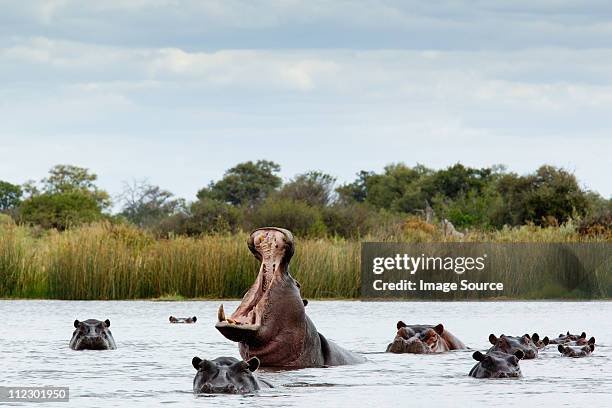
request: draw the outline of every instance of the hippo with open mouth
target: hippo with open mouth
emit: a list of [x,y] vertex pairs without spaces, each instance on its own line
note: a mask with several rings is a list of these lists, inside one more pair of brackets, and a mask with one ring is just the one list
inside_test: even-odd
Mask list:
[[300,284],[289,274],[289,263],[294,252],[294,241],[291,232],[285,229],[270,227],[254,230],[248,241],[248,247],[261,264],[256,280],[243,298],[241,303],[231,316],[227,319],[222,304],[218,312],[218,322],[215,327],[228,339],[239,343],[239,351],[244,360],[248,360],[253,357],[258,357],[262,366],[277,367],[292,369],[362,363],[363,358],[338,346],[321,335],[305,312],[304,303],[300,295]]
[[533,340],[539,341],[539,336],[536,332],[533,339],[528,333],[520,337],[516,336],[507,336],[503,334],[498,338],[493,334],[490,334],[489,341],[494,346],[490,348],[489,351],[499,351],[508,354],[515,354],[516,350],[521,350],[524,354],[523,359],[535,359],[538,355],[538,349]]
[[196,323],[197,319],[197,317],[196,316],[184,318],[178,318],[170,315],[169,319],[170,323],[183,324],[189,324]]
[[402,321],[398,321],[397,326],[398,330],[394,341],[388,345],[386,351],[394,353],[413,353],[417,354],[438,353],[445,352],[451,350],[467,349],[465,345],[451,333],[441,324],[435,326],[431,325],[407,325]]
[[523,359],[524,353],[520,350],[516,350],[512,355],[501,351],[488,351],[485,355],[479,351],[473,352],[473,359],[479,362],[470,370],[469,375],[476,378],[517,378],[522,377],[522,375],[519,364],[519,360]]
[[69,345],[72,350],[112,350],[116,349],[116,345],[110,329],[110,320],[101,321],[94,319],[89,319],[84,321],[75,320],[74,325],[75,329]]
[[192,365],[197,371],[193,381],[193,392],[212,394],[218,393],[237,394],[251,393],[262,388],[272,388],[272,385],[263,380],[258,379],[254,373],[261,363],[255,356],[247,361],[241,361],[232,357],[220,357],[213,360],[204,360],[195,356],[192,360]]

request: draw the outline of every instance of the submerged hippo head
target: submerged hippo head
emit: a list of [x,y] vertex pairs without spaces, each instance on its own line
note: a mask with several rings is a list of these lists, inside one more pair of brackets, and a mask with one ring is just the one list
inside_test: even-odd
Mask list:
[[581,346],[595,343],[595,339],[596,338],[592,337],[587,340],[586,337],[586,333],[583,332],[581,336],[579,337],[574,341],[567,342],[565,343],[566,345],[575,346]]
[[581,346],[566,346],[559,344],[558,349],[561,354],[567,357],[571,357],[576,358],[585,357],[589,355],[594,351],[595,347],[595,342],[593,337],[591,343],[590,339],[587,345]]
[[220,357],[213,360],[204,360],[198,357],[193,357],[192,364],[197,371],[193,384],[193,393],[228,393],[233,394],[244,393],[248,393],[259,390],[262,386],[270,386],[267,383],[259,381],[253,373],[258,368],[260,363],[256,356],[246,361],[242,361],[232,357]]
[[305,317],[305,304],[300,295],[299,284],[289,273],[289,262],[294,252],[294,244],[293,237],[290,231],[279,228],[267,228],[254,231],[248,241],[248,247],[261,264],[256,280],[244,296],[241,303],[229,318],[226,318],[223,306],[219,307],[217,328],[226,338],[254,346],[262,345],[274,337],[286,327],[291,327],[304,321]]
[[558,337],[555,339],[553,339],[549,342],[552,344],[566,344],[572,342],[576,342],[583,341],[583,344],[587,344],[586,335],[587,337],[586,332],[583,332],[579,335],[575,334],[571,334],[568,330],[566,334],[560,333]]
[[184,323],[189,324],[194,323],[197,321],[197,317],[196,316],[184,318],[179,318],[172,316],[170,316],[169,319],[170,323]]
[[444,327],[441,323],[435,326],[425,325],[407,325],[400,320],[397,324],[398,331],[394,340],[387,348],[387,352],[398,353],[410,353],[421,354],[441,352],[449,350],[449,345],[443,337],[444,331]]
[[108,319],[103,322],[95,319],[90,319],[83,321],[75,320],[74,325],[75,329],[69,345],[72,350],[112,350],[117,349],[111,331],[109,330],[110,322]]
[[469,373],[470,376],[478,378],[515,378],[522,377],[522,375],[519,364],[519,360],[523,358],[524,354],[521,350],[517,350],[513,354],[509,354],[498,351],[490,351],[484,354],[479,351],[473,352],[473,359],[479,362],[473,367]]
[[489,351],[499,351],[508,354],[515,354],[516,350],[521,350],[524,355],[523,359],[535,359],[538,355],[538,349],[528,334],[519,337],[517,336],[507,336],[503,334],[498,338],[493,334],[490,333],[489,340],[493,347],[491,347]]
[[532,342],[534,343],[538,350],[541,349],[545,348],[549,343],[550,345],[550,340],[546,335],[544,338],[540,339],[539,335],[535,332],[531,337]]

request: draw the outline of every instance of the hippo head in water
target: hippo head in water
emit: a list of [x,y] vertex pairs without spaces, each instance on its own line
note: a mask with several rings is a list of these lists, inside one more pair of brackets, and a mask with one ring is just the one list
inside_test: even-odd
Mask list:
[[256,230],[250,235],[247,243],[250,250],[261,264],[255,282],[246,293],[237,308],[228,319],[221,304],[218,313],[218,321],[215,327],[228,339],[238,342],[241,356],[246,360],[254,356],[258,357],[263,366],[297,368],[356,363],[362,361],[359,357],[339,347],[317,332],[316,328],[305,312],[305,303],[300,294],[300,285],[289,272],[289,264],[294,252],[294,239],[290,231],[281,228],[269,227]]
[[566,334],[561,333],[557,338],[551,340],[550,343],[553,344],[566,344],[572,342],[583,342],[583,344],[587,344],[588,342],[586,339],[586,332],[583,332],[579,335],[575,334],[571,334],[568,330]]
[[519,360],[523,358],[524,354],[521,350],[517,350],[513,354],[509,354],[498,351],[490,351],[484,354],[479,351],[473,352],[473,359],[479,362],[473,367],[469,373],[470,376],[478,378],[514,378],[523,377],[519,365]]
[[457,349],[464,349],[465,347],[462,342],[457,339],[440,324],[435,326],[429,325],[407,325],[402,321],[398,321],[397,326],[398,331],[393,342],[389,344],[386,351],[394,353],[413,353],[417,354],[436,353]]
[[94,319],[90,319],[83,321],[75,320],[74,325],[75,329],[69,345],[72,350],[113,350],[117,348],[111,332],[109,329],[110,325],[110,320],[101,321]]
[[256,356],[246,361],[241,361],[232,357],[220,357],[213,360],[204,360],[198,357],[193,357],[192,364],[197,371],[193,384],[193,393],[209,393],[207,394],[219,393],[240,394],[253,392],[265,387],[271,387],[268,383],[258,380],[254,374],[260,363]]
[[[523,359],[535,359],[538,355],[538,349],[532,340],[531,336],[527,334],[519,337],[517,336],[507,336],[503,334],[498,338],[494,334],[490,334],[489,339],[490,343],[494,346],[488,351],[498,351],[513,355],[517,350],[521,350],[524,354]],[[537,337],[539,341],[539,336],[537,336]]]
[[187,324],[196,323],[197,319],[197,317],[196,316],[184,318],[171,316],[169,318],[170,323],[183,323]]
[[576,358],[585,357],[589,355],[594,351],[595,347],[595,339],[592,337],[586,345],[580,346],[565,346],[561,344],[558,345],[558,351],[564,356]]
[[544,338],[540,339],[539,335],[535,332],[531,337],[532,342],[534,343],[538,350],[545,348],[549,343],[550,345],[550,340],[546,335]]

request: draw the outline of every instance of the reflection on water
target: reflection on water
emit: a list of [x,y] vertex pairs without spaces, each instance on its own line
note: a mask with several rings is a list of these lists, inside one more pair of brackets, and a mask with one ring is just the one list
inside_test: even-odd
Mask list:
[[[203,406],[211,402],[218,406],[241,406],[255,404],[259,407],[312,406],[395,406],[399,403],[414,406],[475,406],[494,405],[565,406],[583,404],[590,406],[612,406],[612,325],[612,302],[508,302],[458,303],[418,302],[310,302],[306,310],[321,332],[345,347],[364,354],[369,361],[362,365],[289,371],[260,370],[259,375],[277,388],[246,396],[195,396],[190,392],[195,371],[191,365],[191,357],[213,358],[224,355],[238,357],[237,346],[220,335],[214,327],[218,302],[144,302],[0,301],[2,374],[0,386],[69,386],[71,402],[62,406],[143,407],[162,404],[181,406]],[[597,347],[592,357],[580,359],[562,358],[554,346],[550,346],[535,360],[521,361],[524,378],[515,380],[479,380],[466,376],[474,362],[471,357],[473,350],[452,352],[440,355],[395,355],[382,352],[395,335],[395,323],[400,319],[408,323],[441,323],[471,348],[485,350],[489,333],[517,335],[536,332],[553,337],[566,330],[596,336]],[[68,348],[74,319],[109,319],[118,349],[113,351],[73,351]],[[168,322],[169,315],[199,317],[194,325],[173,325]],[[226,310],[234,310],[238,302],[225,302]]]

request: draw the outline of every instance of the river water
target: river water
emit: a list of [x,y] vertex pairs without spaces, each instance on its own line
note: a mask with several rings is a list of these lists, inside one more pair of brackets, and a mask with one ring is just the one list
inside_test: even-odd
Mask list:
[[[2,386],[70,386],[70,402],[50,404],[56,406],[95,407],[204,406],[231,407],[253,405],[260,407],[297,407],[426,406],[571,406],[612,407],[612,302],[383,302],[311,301],[306,308],[320,332],[344,347],[363,354],[369,361],[360,365],[279,372],[261,371],[259,376],[275,385],[274,389],[247,396],[226,395],[194,396],[191,391],[195,371],[191,365],[192,357],[238,356],[237,346],[220,335],[214,327],[219,301],[169,302],[132,301],[0,301],[0,361]],[[394,336],[396,322],[400,319],[408,323],[441,323],[473,349],[487,350],[489,333],[518,335],[536,331],[542,336],[556,337],[561,331],[586,332],[597,339],[597,348],[591,357],[579,359],[562,358],[554,346],[550,346],[535,360],[520,361],[524,379],[482,380],[467,375],[474,362],[471,357],[473,350],[434,355],[396,355],[383,352]],[[113,351],[72,351],[68,347],[75,319],[83,320],[88,318],[109,319],[118,349]],[[168,315],[199,317],[195,325],[173,325],[168,323]],[[233,311],[238,302],[225,302],[225,311]]]

